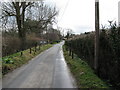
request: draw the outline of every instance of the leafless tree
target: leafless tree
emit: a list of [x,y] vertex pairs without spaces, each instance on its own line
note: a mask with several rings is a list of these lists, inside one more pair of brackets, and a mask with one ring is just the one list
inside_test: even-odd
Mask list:
[[25,11],[27,7],[33,4],[32,2],[18,2],[12,1],[14,2],[3,2],[2,5],[2,18],[7,20],[5,20],[7,23],[8,18],[11,17],[15,17],[16,19],[17,24],[18,28],[18,31],[19,37],[21,40],[22,46],[20,47],[23,49],[22,45],[23,46],[24,46],[25,42],[26,33],[24,27],[25,15]]
[[[47,5],[42,1],[41,1],[38,3],[39,2],[35,3],[35,7],[33,7],[34,9],[32,10],[35,10],[34,13],[35,11],[34,16],[35,18],[36,16],[36,20],[38,21],[38,28],[39,28],[43,30],[48,28],[46,27],[50,24],[56,23],[56,20],[55,19],[58,13],[58,10],[56,10],[56,7],[49,6]],[[36,11],[37,9],[37,13]]]
[[[28,18],[29,20],[30,21],[35,21],[35,23],[34,24],[36,29],[39,30],[47,30],[47,26],[50,24],[53,25],[51,24],[55,23],[55,19],[58,13],[58,10],[57,12],[56,7],[52,6],[50,6],[46,4],[42,1],[32,2],[15,2],[15,0],[12,2],[3,2],[2,5],[2,15],[1,17],[4,22],[4,25],[7,25],[5,24],[9,21],[8,20],[10,21],[10,17],[12,17],[12,19],[14,18],[16,22],[18,30],[18,34],[21,41],[21,49],[24,49],[25,45],[26,37],[26,33],[27,31],[25,22],[26,22]],[[29,23],[30,25],[27,26],[31,26],[31,24]],[[28,22],[27,23],[28,25]]]
[[[43,32],[48,32],[49,28],[48,29],[49,25],[53,25],[53,23],[56,23],[56,16],[58,15],[58,11],[55,6],[50,6],[43,2],[43,1],[39,1],[34,3],[34,7],[31,7],[27,8],[27,12],[28,12],[26,17],[28,22],[27,21],[28,29],[30,32],[31,30],[35,32],[41,36],[42,36]],[[32,28],[31,24],[30,24],[31,22],[34,28],[35,26],[35,30],[33,29]],[[32,14],[31,12],[32,10]]]

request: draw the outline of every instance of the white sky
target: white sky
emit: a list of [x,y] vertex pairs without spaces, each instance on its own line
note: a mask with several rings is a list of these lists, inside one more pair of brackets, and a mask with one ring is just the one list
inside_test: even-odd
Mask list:
[[[77,34],[89,31],[94,31],[95,29],[94,30],[95,24],[95,0],[44,0],[49,3],[55,4],[58,9],[59,9],[59,13],[57,21],[58,21],[57,25],[53,26],[56,27],[56,26],[61,27],[65,29],[69,29],[68,28],[73,30],[73,32]],[[100,8],[100,25],[102,24],[106,26],[109,24],[108,21],[109,20],[113,20],[118,22],[118,3],[120,0],[99,0]],[[3,1],[7,1],[9,0],[5,0]]]
[[[79,33],[89,31],[94,31],[95,23],[95,0],[45,0],[49,2],[55,3],[57,7],[60,11],[59,10],[58,20],[58,24],[56,24],[60,27],[65,28],[69,28],[73,30],[75,34],[76,33]],[[110,24],[108,22],[108,20],[114,20],[118,22],[118,1],[120,1],[120,0],[99,0],[100,4],[100,24],[106,25]],[[68,2],[68,6],[67,4]]]

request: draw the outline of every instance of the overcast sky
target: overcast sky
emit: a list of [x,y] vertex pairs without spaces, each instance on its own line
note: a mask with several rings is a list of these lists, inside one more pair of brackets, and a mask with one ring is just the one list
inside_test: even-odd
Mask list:
[[[76,33],[79,33],[89,31],[94,31],[95,23],[95,0],[45,0],[49,2],[55,3],[57,7],[59,10],[58,20],[58,24],[56,24],[60,27],[65,28],[69,28],[73,30],[75,34]],[[118,21],[118,1],[120,1],[120,0],[99,0],[100,4],[100,24],[106,25],[110,24],[108,22],[108,20],[113,20]]]
[[[94,31],[95,29],[94,30],[95,24],[95,0],[46,0],[44,1],[48,3],[49,5],[50,3],[54,5],[54,3],[59,10],[59,14],[57,20],[58,21],[57,25],[53,26],[56,28],[56,26],[61,27],[65,29],[69,28],[70,29],[71,29],[77,34],[89,31]],[[120,0],[99,0],[100,8],[100,25],[103,24],[103,25],[108,26],[108,20],[113,20],[118,22],[118,3]],[[7,0],[6,0],[4,1],[9,1]]]

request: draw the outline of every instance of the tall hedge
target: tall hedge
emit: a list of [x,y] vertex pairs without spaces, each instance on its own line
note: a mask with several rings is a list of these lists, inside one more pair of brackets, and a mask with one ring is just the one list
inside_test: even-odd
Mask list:
[[[120,28],[111,28],[113,29],[106,30],[102,30],[100,31],[99,46],[99,55],[98,59],[99,57],[98,64],[98,73],[99,71],[98,76],[99,76],[103,79],[107,80],[108,81],[112,84],[112,87],[115,87],[120,88]],[[67,47],[72,49],[74,53],[76,53],[79,57],[87,62],[88,62],[88,63],[93,69],[94,61],[94,40],[95,42],[94,38],[94,36],[95,38],[94,33],[87,33],[87,34],[85,33],[84,35],[80,35],[79,38],[72,40],[67,40],[65,44]]]

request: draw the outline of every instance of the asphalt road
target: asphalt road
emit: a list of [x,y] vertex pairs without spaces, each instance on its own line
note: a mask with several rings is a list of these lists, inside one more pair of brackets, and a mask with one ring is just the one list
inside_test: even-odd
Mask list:
[[8,74],[3,78],[2,83],[3,88],[75,88],[75,82],[70,72],[64,59],[62,48],[62,45],[65,43],[63,42],[60,43],[55,45],[49,49],[43,52],[39,55],[30,61],[28,62],[30,63],[26,64],[19,68]]

